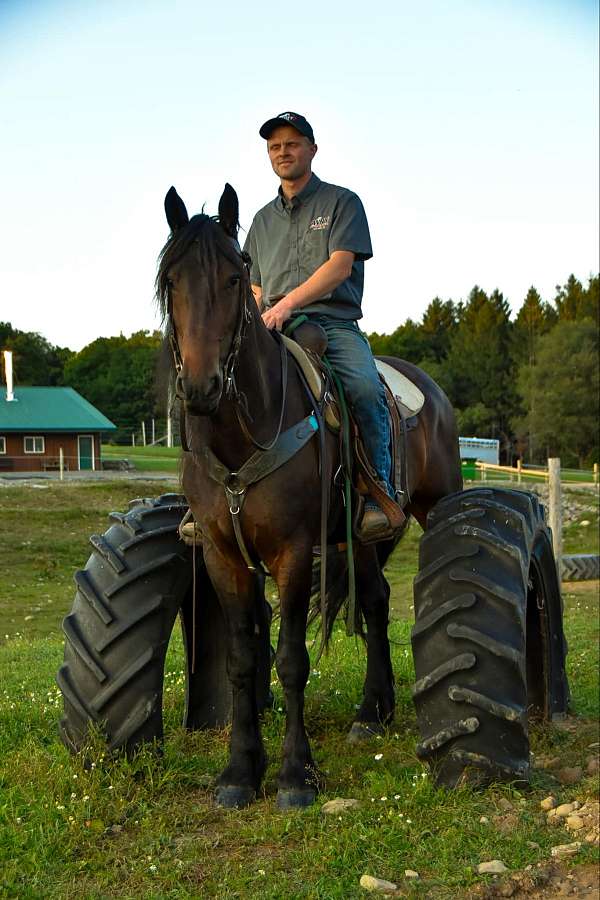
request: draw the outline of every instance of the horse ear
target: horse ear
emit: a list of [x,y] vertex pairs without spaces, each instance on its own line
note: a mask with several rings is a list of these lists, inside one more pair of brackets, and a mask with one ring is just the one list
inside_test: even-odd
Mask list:
[[189,217],[184,203],[177,193],[175,188],[171,186],[165,197],[164,202],[166,217],[172,233],[176,232],[180,228],[189,222]]
[[226,182],[218,207],[219,222],[227,235],[236,239],[239,227],[239,204],[236,192],[230,184]]

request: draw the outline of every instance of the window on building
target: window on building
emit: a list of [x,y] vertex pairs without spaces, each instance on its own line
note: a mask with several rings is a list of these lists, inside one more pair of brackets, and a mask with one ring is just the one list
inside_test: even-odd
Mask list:
[[45,451],[45,442],[43,436],[25,436],[24,441],[24,452],[31,454],[43,454]]
[[0,436],[0,454],[6,454],[6,439],[4,436]]

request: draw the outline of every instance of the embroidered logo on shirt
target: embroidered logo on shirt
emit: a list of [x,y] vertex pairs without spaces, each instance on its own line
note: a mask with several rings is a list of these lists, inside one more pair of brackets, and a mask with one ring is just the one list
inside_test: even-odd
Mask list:
[[309,226],[309,231],[323,230],[329,226],[331,216],[327,216],[318,216],[312,220]]

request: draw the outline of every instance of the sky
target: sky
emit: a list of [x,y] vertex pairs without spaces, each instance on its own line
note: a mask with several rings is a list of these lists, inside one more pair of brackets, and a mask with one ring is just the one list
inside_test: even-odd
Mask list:
[[274,196],[278,185],[257,130],[266,119],[288,109],[304,114],[311,122],[319,148],[313,167],[320,179],[349,187],[362,198],[369,221],[375,257],[366,264],[362,329],[389,333],[409,317],[418,321],[432,298],[465,300],[475,283],[487,291],[501,289],[516,312],[532,284],[549,301],[572,272],[584,282],[598,271],[598,0],[409,0],[332,0],[299,4],[157,0],[0,0],[0,319],[21,330],[39,332],[53,344],[78,350],[96,338],[160,327],[152,298],[157,256],[168,235],[162,199],[173,183],[191,212],[214,212],[226,180],[238,190],[242,226],[247,230],[255,212]]

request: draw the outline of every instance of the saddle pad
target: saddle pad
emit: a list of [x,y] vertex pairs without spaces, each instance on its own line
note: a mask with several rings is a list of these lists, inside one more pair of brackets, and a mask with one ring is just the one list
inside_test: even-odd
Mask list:
[[[281,337],[286,347],[300,367],[311,391],[317,403],[321,400],[325,386],[323,378],[317,367],[308,356],[302,347],[294,340],[282,334]],[[338,431],[340,427],[340,422],[334,409],[330,402],[326,402],[324,410],[324,418],[329,427],[334,431]]]
[[376,367],[391,391],[401,406],[403,414],[407,417],[416,415],[422,408],[425,401],[425,397],[421,390],[404,375],[388,364],[378,359],[375,359]]
[[287,349],[295,359],[299,365],[315,398],[319,401],[323,392],[323,381],[320,373],[307,355],[302,347],[294,340],[282,334],[281,337]]

